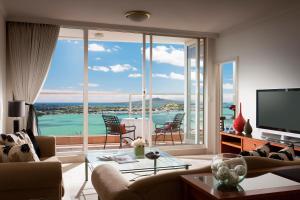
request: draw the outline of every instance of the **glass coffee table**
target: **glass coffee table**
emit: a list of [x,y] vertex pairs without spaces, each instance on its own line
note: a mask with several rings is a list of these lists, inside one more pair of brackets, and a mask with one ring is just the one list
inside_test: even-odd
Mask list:
[[[156,166],[154,160],[149,159],[145,157],[136,157],[134,153],[134,148],[127,148],[125,149],[121,149],[90,151],[86,154],[85,163],[85,168],[86,182],[88,179],[88,168],[92,171],[98,166],[104,164],[109,164],[116,168],[122,173],[129,173],[136,174],[138,179],[139,176],[146,176],[156,174],[157,171],[179,169],[188,169],[191,165],[180,160],[172,156],[167,153],[154,148],[145,148],[145,154],[151,151],[157,151],[160,153],[160,157],[156,161]],[[121,158],[121,162],[115,161],[110,158]],[[124,164],[122,161],[123,157],[125,159]],[[138,173],[145,173],[141,175],[138,175]],[[147,174],[144,172],[151,172]]]

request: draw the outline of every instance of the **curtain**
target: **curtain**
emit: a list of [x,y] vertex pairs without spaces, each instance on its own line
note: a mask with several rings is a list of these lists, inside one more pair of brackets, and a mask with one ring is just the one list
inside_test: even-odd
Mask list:
[[55,48],[58,37],[60,27],[56,25],[39,24],[16,22],[7,22],[7,50],[9,70],[12,94],[15,100],[24,100],[28,106],[27,123],[26,129],[29,129],[33,131],[35,135],[40,133],[37,118],[35,111],[34,104],[46,78],[50,66],[51,58]]

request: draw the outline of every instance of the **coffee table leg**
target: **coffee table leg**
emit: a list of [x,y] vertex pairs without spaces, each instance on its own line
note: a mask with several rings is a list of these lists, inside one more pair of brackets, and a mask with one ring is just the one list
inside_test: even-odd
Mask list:
[[189,165],[186,165],[185,168],[187,171],[189,169]]
[[85,158],[85,180],[88,181],[88,161],[86,157]]

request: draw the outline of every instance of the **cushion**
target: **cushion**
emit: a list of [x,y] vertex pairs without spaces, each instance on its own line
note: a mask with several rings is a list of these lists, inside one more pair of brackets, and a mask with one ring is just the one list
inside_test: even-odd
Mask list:
[[270,152],[270,143],[267,143],[263,145],[252,151],[242,151],[240,154],[244,156],[253,156],[268,157]]
[[11,146],[17,144],[23,144],[25,143],[24,138],[24,137],[17,133],[15,135],[15,133],[13,134],[0,134],[0,144],[2,145],[6,145]]
[[121,124],[119,125],[112,125],[111,127],[111,131],[114,132],[124,134],[126,133],[126,128],[125,124]]
[[4,162],[16,162],[35,161],[39,161],[39,159],[36,153],[33,145],[30,138],[25,132],[21,131],[16,133],[10,134],[1,134],[0,137],[0,142],[2,146],[0,147],[1,161]]
[[21,145],[15,145],[11,147],[8,153],[8,162],[22,162],[35,161],[39,161],[39,159],[34,151],[33,147],[30,147],[29,144],[23,144]]
[[23,130],[20,132],[22,132],[28,136],[29,136],[30,140],[30,141],[32,144],[36,153],[39,158],[41,157],[41,153],[39,145],[33,133],[30,129],[26,130],[27,131]]
[[286,147],[277,152],[274,152],[270,153],[269,158],[280,160],[291,161],[295,160],[295,158],[294,145],[290,145]]
[[122,134],[126,134],[126,128],[125,124],[120,124],[120,130]]
[[22,162],[35,161],[39,161],[39,159],[35,153],[33,148],[29,148],[31,147],[27,144],[18,144],[11,146],[7,146],[1,145],[0,148],[0,162]]

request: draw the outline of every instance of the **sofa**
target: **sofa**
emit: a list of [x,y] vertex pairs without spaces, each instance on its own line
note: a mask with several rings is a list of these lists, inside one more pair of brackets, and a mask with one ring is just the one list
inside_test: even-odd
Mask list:
[[[139,179],[134,182],[130,182],[116,169],[110,165],[104,164],[96,167],[92,173],[92,183],[98,195],[100,200],[155,200],[159,199],[168,200],[179,200],[183,199],[183,187],[180,175],[202,173],[211,173],[211,166],[206,166],[201,168],[190,170],[183,170],[160,174]],[[300,165],[300,161],[287,161],[273,160],[268,158],[256,157],[245,157],[247,163],[248,171],[253,173],[251,175],[259,175],[268,172],[280,167],[295,165]]]
[[60,161],[55,157],[56,153],[55,147],[56,143],[55,141],[55,137],[41,136],[36,136],[36,140],[39,145],[41,152],[40,162],[22,162],[0,163],[0,175],[1,179],[0,184],[0,199],[19,200],[33,200],[37,199],[42,200],[42,199],[49,200],[60,200],[64,194],[63,184],[62,177],[62,167]]

